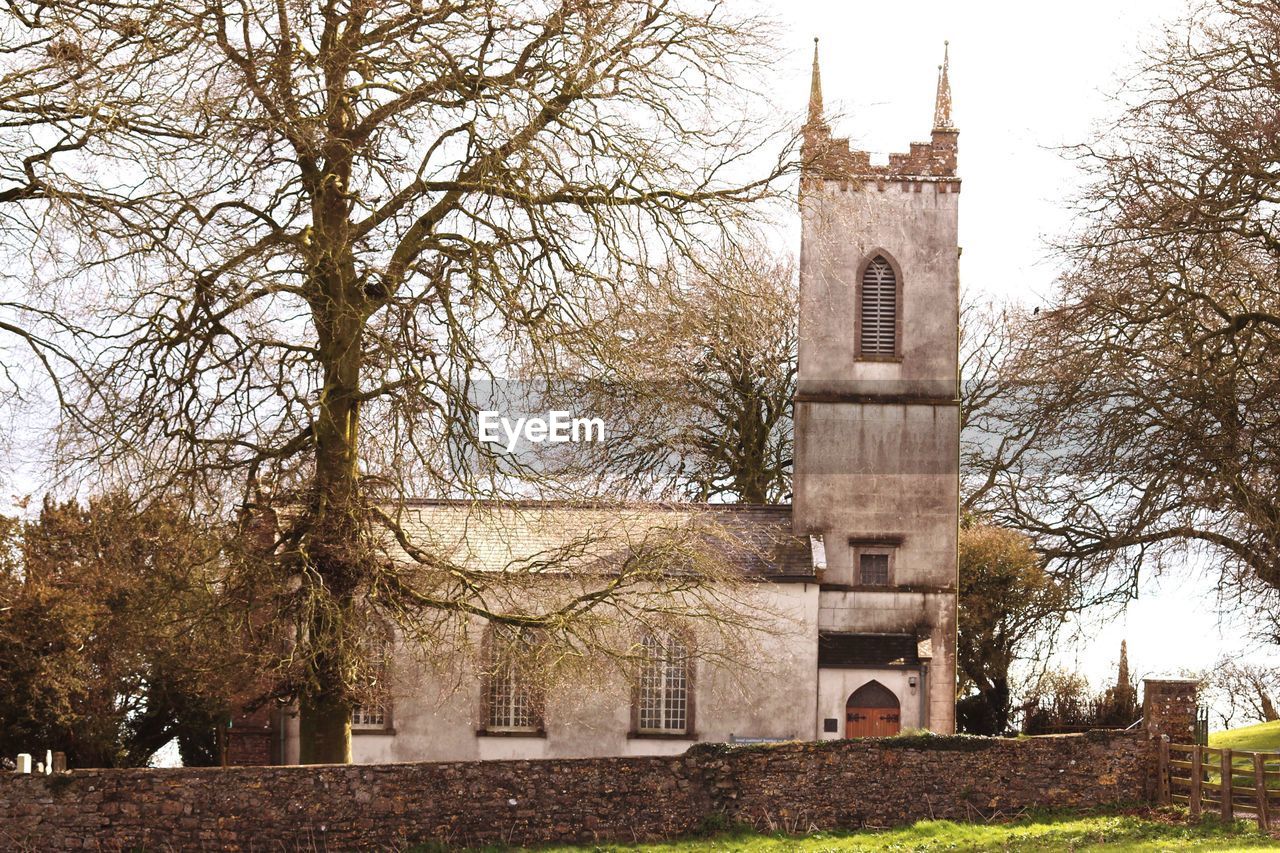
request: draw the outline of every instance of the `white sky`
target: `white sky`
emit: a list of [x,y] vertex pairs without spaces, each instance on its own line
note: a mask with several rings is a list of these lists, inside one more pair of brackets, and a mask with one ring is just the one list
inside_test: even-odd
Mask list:
[[[1180,14],[1179,0],[1078,0],[1072,3],[982,2],[851,3],[828,0],[794,0],[786,4],[788,65],[779,99],[801,111],[807,100],[812,37],[820,36],[824,95],[828,112],[842,115],[833,132],[872,152],[906,151],[909,141],[927,141],[932,120],[937,69],[945,40],[950,40],[954,119],[960,130],[959,172],[964,181],[960,207],[961,275],[965,290],[1034,303],[1053,291],[1056,267],[1047,242],[1065,231],[1072,218],[1067,204],[1081,185],[1078,169],[1061,154],[1058,146],[1086,140],[1094,124],[1113,110],[1108,98],[1139,60],[1141,47],[1157,39],[1162,22]],[[1250,654],[1238,620],[1218,609],[1210,585],[1190,571],[1145,583],[1125,615],[1106,623],[1089,622],[1059,655],[1064,665],[1079,668],[1097,686],[1113,675],[1121,639],[1127,638],[1134,673],[1156,674],[1208,667],[1223,654]]]
[[1092,124],[1110,111],[1107,95],[1137,59],[1139,46],[1153,40],[1162,19],[1178,11],[1178,0],[1131,0],[1125,3],[1084,0],[1067,4],[1011,2],[918,2],[906,5],[794,0],[786,13],[790,57],[784,100],[802,110],[807,99],[812,37],[820,36],[824,92],[828,111],[843,115],[833,131],[850,137],[856,147],[874,152],[905,151],[910,141],[927,141],[932,122],[937,70],[945,40],[950,40],[954,119],[960,129],[962,279],[967,289],[1033,300],[1051,290],[1055,270],[1046,257],[1045,240],[1061,233],[1071,220],[1065,203],[1078,187],[1077,169],[1056,149],[1088,138]]

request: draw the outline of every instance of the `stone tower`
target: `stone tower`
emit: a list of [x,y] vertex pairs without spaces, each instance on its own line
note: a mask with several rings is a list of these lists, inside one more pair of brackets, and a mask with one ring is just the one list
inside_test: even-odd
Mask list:
[[[819,659],[819,680],[842,678],[832,695],[872,678],[899,694],[903,727],[913,723],[944,733],[954,729],[959,427],[958,338],[957,129],[953,126],[947,59],[940,68],[931,140],[873,166],[869,153],[851,149],[848,139],[834,138],[825,118],[816,38],[812,86],[802,151],[799,364],[796,418],[794,521],[796,532],[821,538],[826,563],[821,575],[819,629],[823,647],[840,650]],[[898,652],[879,652],[891,637]]]

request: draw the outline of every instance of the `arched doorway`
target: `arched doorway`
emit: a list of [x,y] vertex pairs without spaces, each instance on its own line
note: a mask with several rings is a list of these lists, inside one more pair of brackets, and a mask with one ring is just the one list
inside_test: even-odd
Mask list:
[[882,737],[897,734],[900,729],[900,703],[895,694],[879,682],[872,680],[855,691],[849,698],[846,704],[846,727],[845,734],[846,738],[865,737]]

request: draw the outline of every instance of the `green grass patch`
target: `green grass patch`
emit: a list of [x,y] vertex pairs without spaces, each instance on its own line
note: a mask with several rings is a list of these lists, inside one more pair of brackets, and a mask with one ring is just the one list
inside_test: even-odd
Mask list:
[[[1257,752],[1280,751],[1280,721],[1273,721],[1214,733],[1209,736],[1209,746],[1217,748]],[[1234,784],[1238,786],[1252,787],[1253,783],[1253,761],[1250,755],[1233,755],[1232,763]],[[1265,786],[1270,790],[1280,790],[1280,779],[1268,778]],[[1220,780],[1221,774],[1217,768],[1211,766],[1208,776],[1209,781],[1216,782]],[[1271,770],[1276,766],[1272,763]]]
[[1163,810],[1136,814],[1044,814],[1027,816],[1010,822],[984,824],[947,821],[922,821],[908,827],[883,831],[823,832],[802,836],[757,833],[739,828],[704,838],[688,839],[659,844],[631,845],[566,846],[535,848],[541,853],[652,851],[656,853],[710,853],[714,851],[741,851],[745,853],[867,851],[902,853],[913,851],[1224,851],[1278,848],[1280,842],[1257,831],[1253,824],[1242,820],[1229,824],[1211,819],[1199,824],[1187,824],[1184,813],[1174,810]]
[[1280,751],[1280,720],[1212,733],[1209,737],[1209,747],[1224,748],[1263,751]]

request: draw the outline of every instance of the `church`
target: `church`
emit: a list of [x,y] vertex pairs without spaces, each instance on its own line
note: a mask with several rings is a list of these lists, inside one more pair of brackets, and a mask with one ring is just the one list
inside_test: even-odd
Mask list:
[[[794,494],[792,506],[703,505],[726,527],[761,544],[741,570],[758,577],[771,612],[785,614],[788,628],[760,639],[760,665],[740,669],[688,655],[673,639],[642,638],[646,659],[636,679],[578,695],[565,688],[534,701],[515,670],[459,677],[448,686],[392,656],[391,667],[400,669],[381,705],[357,708],[352,717],[352,758],[358,763],[505,758],[552,758],[680,753],[696,741],[757,742],[893,735],[907,729],[954,731],[959,463],[957,149],[947,65],[940,66],[931,139],[879,163],[834,135],[826,122],[816,39],[811,90],[802,148],[799,344],[795,423]],[[406,508],[408,522],[475,568],[499,569],[511,558],[536,553],[584,529],[640,529],[685,511],[679,505],[621,510],[552,502],[530,502],[480,508],[464,502],[418,501]],[[297,717],[285,715],[269,734],[275,761],[297,762]]]

